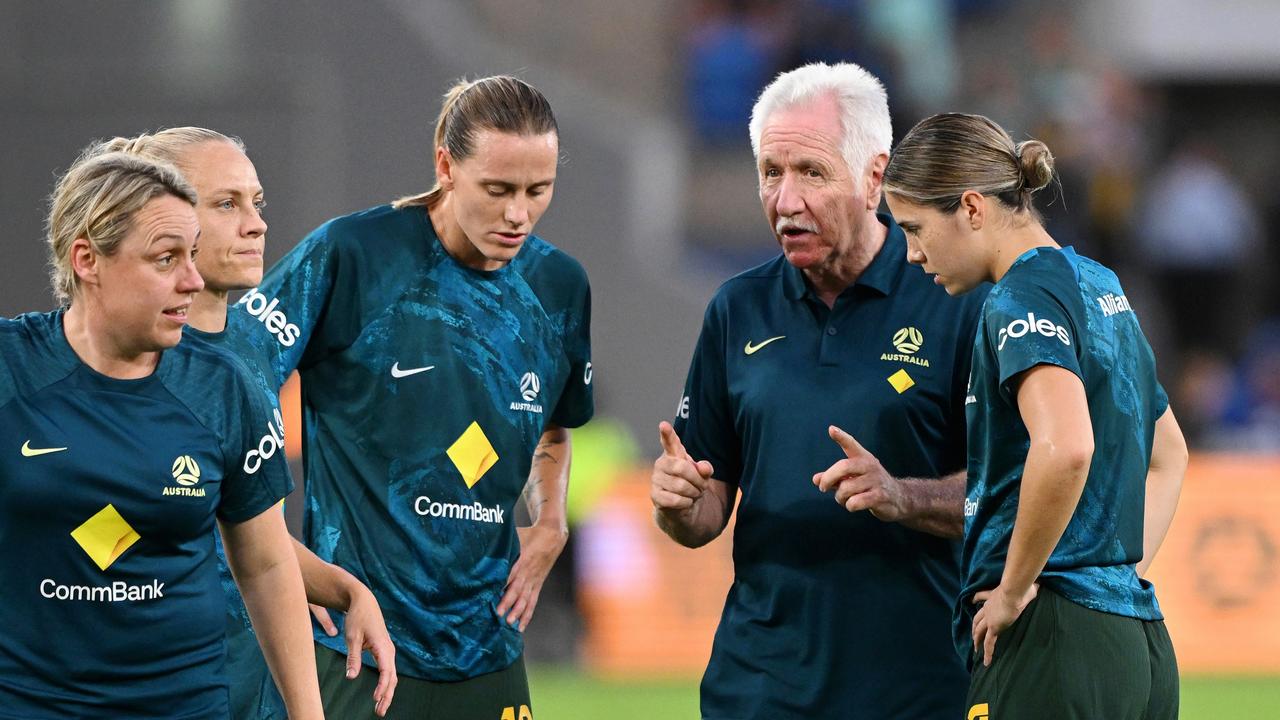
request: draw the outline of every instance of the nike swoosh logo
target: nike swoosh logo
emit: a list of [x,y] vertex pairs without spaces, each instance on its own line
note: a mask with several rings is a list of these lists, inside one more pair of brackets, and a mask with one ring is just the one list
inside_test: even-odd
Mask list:
[[52,448],[30,448],[28,439],[23,445],[21,449],[22,456],[27,457],[33,457],[67,450],[68,448],[64,447]]
[[777,336],[765,340],[754,346],[748,340],[744,348],[744,353],[747,355],[752,355],[764,347],[778,340],[785,338],[785,336]]
[[432,370],[435,366],[429,366],[402,370],[398,367],[398,362],[392,365],[391,374],[394,378],[401,378]]

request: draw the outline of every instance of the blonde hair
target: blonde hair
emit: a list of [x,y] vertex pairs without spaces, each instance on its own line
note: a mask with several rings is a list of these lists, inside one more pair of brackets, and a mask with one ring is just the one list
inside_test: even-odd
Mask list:
[[172,195],[194,206],[196,202],[196,193],[176,168],[169,164],[117,151],[104,151],[94,142],[58,180],[50,199],[46,228],[53,293],[63,306],[69,305],[79,288],[79,280],[71,266],[70,249],[77,238],[86,238],[96,253],[105,256],[113,255],[131,228],[134,215],[156,196]]
[[240,138],[226,135],[214,130],[192,126],[162,129],[154,133],[144,133],[132,138],[118,137],[103,141],[95,146],[96,153],[115,152],[122,152],[182,167],[181,157],[185,151],[194,146],[207,142],[226,142],[245,152],[245,145]]
[[1028,210],[1039,219],[1032,202],[1032,195],[1047,186],[1054,179],[1054,158],[1046,145],[1037,139],[1015,143],[1005,130],[985,116],[956,113],[933,115],[920,122],[902,139],[894,150],[884,174],[885,190],[915,203],[951,212],[957,208],[964,191],[971,190],[994,197],[1016,211]]
[[867,70],[854,63],[839,63],[831,65],[819,61],[781,74],[763,90],[753,108],[749,125],[749,132],[753,154],[758,160],[762,133],[769,118],[774,112],[810,102],[826,94],[832,94],[838,102],[843,133],[840,144],[842,155],[851,173],[862,174],[876,155],[889,152],[892,139],[892,128],[886,92],[881,82]]
[[[536,88],[514,77],[502,75],[468,81],[464,78],[454,84],[445,95],[436,126],[431,156],[434,160],[437,148],[446,147],[455,163],[473,155],[477,132],[488,130],[534,136],[559,132],[549,101]],[[402,197],[392,203],[398,209],[410,206],[432,207],[444,194],[438,179],[430,190],[424,193]]]

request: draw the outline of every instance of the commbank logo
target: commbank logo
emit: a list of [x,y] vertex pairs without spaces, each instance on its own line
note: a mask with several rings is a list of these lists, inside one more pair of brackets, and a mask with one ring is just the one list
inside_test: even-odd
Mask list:
[[[139,540],[140,536],[112,504],[108,504],[71,532],[71,536],[97,566],[104,572]],[[39,592],[43,598],[65,601],[114,602],[160,599],[164,597],[164,583],[156,579],[149,583],[134,585],[119,580],[106,585],[67,585],[46,577],[39,584]]]
[[284,428],[283,419],[279,408],[275,408],[274,413],[274,423],[268,422],[267,433],[261,437],[256,447],[246,452],[243,469],[246,473],[252,475],[260,469],[262,462],[269,459],[284,447]]
[[469,504],[447,503],[432,501],[428,496],[419,496],[415,501],[414,507],[417,514],[421,516],[438,517],[466,520],[485,523],[504,524],[504,512],[501,506],[486,507],[477,501]]
[[275,335],[282,346],[291,347],[296,343],[300,336],[300,328],[295,324],[290,323],[284,312],[276,309],[280,301],[276,298],[269,298],[255,288],[238,301],[236,305],[243,305],[246,311],[264,325],[269,332]]
[[164,583],[156,579],[147,584],[132,585],[122,581],[114,581],[110,585],[96,586],[61,584],[51,578],[44,578],[39,585],[41,595],[48,599],[89,601],[94,602],[116,602],[158,599],[164,597]]
[[1066,328],[1047,319],[1042,318],[1037,320],[1034,314],[1029,312],[1026,319],[1019,318],[1014,320],[999,331],[997,351],[1003,350],[1007,340],[1011,338],[1016,339],[1033,332],[1049,337],[1057,337],[1064,345],[1071,346],[1070,337]]
[[69,534],[103,572],[120,558],[131,547],[139,540],[140,536],[112,504],[108,504]]
[[477,421],[473,421],[446,451],[446,454],[454,464],[468,488],[472,488],[499,460],[497,452]]

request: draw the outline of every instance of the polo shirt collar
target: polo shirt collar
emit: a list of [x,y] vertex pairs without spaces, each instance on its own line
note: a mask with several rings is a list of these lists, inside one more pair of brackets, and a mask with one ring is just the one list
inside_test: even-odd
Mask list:
[[[853,284],[841,294],[849,293],[856,286],[863,286],[883,296],[889,296],[896,286],[904,265],[906,250],[905,234],[889,214],[877,213],[877,218],[887,229],[887,234],[881,250]],[[785,297],[794,300],[800,300],[808,294],[812,296],[812,291],[802,272],[783,258],[783,286]]]

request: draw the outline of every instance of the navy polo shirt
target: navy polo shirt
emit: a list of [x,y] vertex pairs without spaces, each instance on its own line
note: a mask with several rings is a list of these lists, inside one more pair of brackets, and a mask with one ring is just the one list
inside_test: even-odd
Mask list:
[[867,717],[955,718],[960,716],[969,678],[951,644],[950,617],[958,591],[958,543],[880,521],[868,513],[849,513],[811,483],[812,475],[845,456],[826,433],[832,423],[851,433],[895,476],[936,478],[965,468],[965,420],[963,404],[975,331],[986,289],[953,300],[922,271],[906,262],[906,237],[890,217],[879,216],[889,230],[884,246],[861,276],[827,309],[798,270],[781,256],[726,281],[709,304],[674,426],[692,457],[712,462],[716,478],[740,490],[733,544],[735,580],[728,594],[701,692],[702,716],[709,720],[760,718]]

